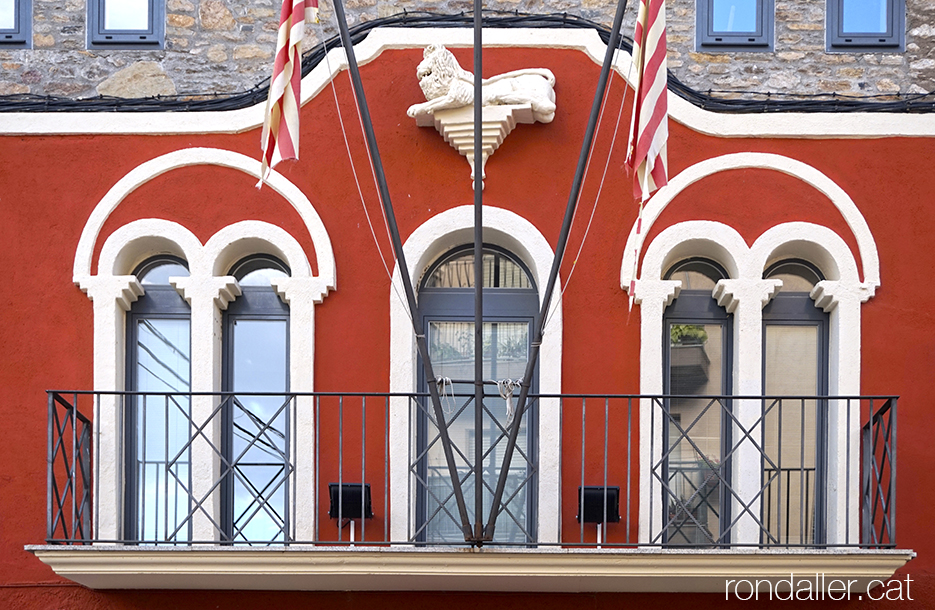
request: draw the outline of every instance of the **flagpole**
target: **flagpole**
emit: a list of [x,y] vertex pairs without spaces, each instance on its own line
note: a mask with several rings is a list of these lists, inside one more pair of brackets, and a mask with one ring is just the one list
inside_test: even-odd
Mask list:
[[484,540],[492,540],[509,469],[515,448],[521,421],[526,409],[526,403],[540,349],[551,301],[567,242],[585,170],[612,64],[619,43],[620,31],[626,6],[626,0],[618,0],[617,8],[595,94],[569,198],[541,308],[536,323],[536,329],[522,383],[520,396],[512,423],[503,461],[484,534]]
[[483,57],[482,38],[482,0],[474,0],[474,142],[474,282],[475,288],[474,327],[474,386],[475,416],[474,479],[475,507],[474,540],[478,542],[483,540],[483,511],[484,487],[482,458],[483,454],[483,424],[484,378],[483,303],[483,159],[483,132],[482,61]]
[[334,7],[342,43],[345,51],[354,92],[358,105],[381,199],[383,205],[400,276],[404,288],[411,317],[418,350],[422,359],[424,371],[453,488],[465,541],[475,542],[452,449],[451,443],[429,355],[424,329],[411,282],[378,148],[353,46],[349,33],[342,0],[334,0]]

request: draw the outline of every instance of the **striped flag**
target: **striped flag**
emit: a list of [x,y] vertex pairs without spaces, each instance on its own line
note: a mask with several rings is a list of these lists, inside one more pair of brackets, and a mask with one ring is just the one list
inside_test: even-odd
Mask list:
[[300,88],[301,80],[301,50],[305,20],[318,23],[318,0],[284,0],[281,12],[275,61],[269,91],[261,142],[262,151],[260,187],[267,178],[272,168],[284,159],[297,159],[299,143],[299,111],[301,100]]
[[635,171],[634,195],[645,202],[652,192],[667,183],[667,168],[666,143],[668,134],[667,123],[667,82],[665,8],[665,0],[641,0],[634,38],[633,55],[633,66],[636,70],[635,97],[628,144],[627,165]]

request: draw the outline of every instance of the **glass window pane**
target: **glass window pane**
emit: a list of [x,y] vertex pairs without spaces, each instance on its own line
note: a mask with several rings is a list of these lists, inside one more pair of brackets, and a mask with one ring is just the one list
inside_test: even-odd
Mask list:
[[271,286],[272,279],[289,277],[287,273],[279,269],[266,268],[257,269],[246,274],[243,278],[239,279],[240,286]]
[[120,31],[126,30],[135,31],[147,31],[150,27],[149,0],[104,0],[104,29]]
[[866,33],[883,34],[888,33],[887,20],[887,9],[889,0],[843,0],[842,7],[842,17],[843,33],[848,34]]
[[825,279],[819,270],[811,265],[800,261],[790,260],[771,265],[764,275],[764,279],[779,279],[783,281],[781,292],[786,293],[794,292],[809,293],[819,281]]
[[[768,401],[765,421],[764,448],[767,459],[764,464],[764,523],[772,536],[783,543],[806,544],[814,542],[817,446],[818,402],[814,400],[787,399],[780,401]],[[818,363],[819,355],[819,327],[814,325],[788,325],[768,324],[765,329],[765,394],[772,395],[812,396],[819,393]]]
[[[233,494],[233,539],[255,542],[270,542],[282,539],[285,526],[286,482],[288,475],[287,430],[288,396],[251,396],[239,394],[232,399],[231,411],[233,440],[230,454],[237,474],[232,478]],[[235,320],[231,326],[233,346],[231,390],[237,392],[286,392],[288,384],[287,325],[286,320]]]
[[[485,288],[508,288],[527,289],[532,288],[532,283],[525,271],[517,262],[500,252],[485,251],[483,258],[483,276]],[[424,287],[433,288],[472,288],[474,284],[474,259],[473,250],[468,250],[444,262],[433,269],[425,282]]]
[[169,277],[189,277],[189,271],[185,266],[179,263],[171,261],[165,261],[145,269],[139,279],[142,285],[150,285],[169,286]]
[[0,29],[13,30],[16,26],[16,0],[0,0]]
[[758,31],[757,12],[757,0],[712,0],[713,28],[714,32],[728,32],[737,33]]
[[720,538],[720,483],[718,477],[721,467],[722,401],[699,397],[723,394],[723,326],[719,324],[670,324],[669,374],[670,394],[683,396],[669,400],[668,447],[672,448],[668,462],[667,523],[667,540],[669,544],[705,545],[715,542]]
[[[449,517],[458,515],[451,484],[441,442],[432,442],[438,435],[438,429],[429,420],[426,486],[428,490],[426,542],[464,541],[459,523]],[[524,374],[529,344],[529,324],[525,322],[495,322],[484,324],[484,379],[519,379]],[[443,321],[429,323],[429,349],[436,375],[456,379],[472,379],[474,375],[474,322]],[[498,520],[494,539],[501,542],[527,542],[529,522],[527,514],[530,466],[524,456],[528,456],[527,421],[524,417],[517,441],[517,450],[511,463],[504,498],[509,499],[506,510]],[[459,469],[465,478],[473,462],[475,431],[474,409],[471,402],[465,410],[460,410],[474,392],[472,384],[455,384],[453,389],[447,388],[442,402]],[[485,457],[481,469],[486,483],[485,512],[489,510],[502,462],[506,441],[505,431],[508,419],[506,401],[491,388],[485,401],[483,444]],[[474,509],[474,476],[469,476],[463,486],[466,503]],[[439,510],[443,500],[445,510]]]
[[[155,395],[135,396],[132,402],[136,424],[136,457],[135,464],[137,485],[136,534],[141,541],[187,540],[189,536],[186,518],[189,512],[190,466],[189,451],[182,451],[190,435],[190,402],[188,396]],[[135,369],[136,390],[142,392],[190,392],[190,322],[186,319],[156,319],[140,319],[136,326]]]

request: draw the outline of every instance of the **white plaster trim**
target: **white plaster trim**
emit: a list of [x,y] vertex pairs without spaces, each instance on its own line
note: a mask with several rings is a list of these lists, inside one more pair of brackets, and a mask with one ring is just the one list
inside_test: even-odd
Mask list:
[[[543,542],[559,541],[560,505],[560,404],[551,401],[541,401],[539,415],[538,539]],[[554,254],[547,240],[528,220],[508,210],[483,206],[484,241],[507,249],[527,264],[540,290],[539,298],[542,303]],[[466,205],[450,209],[431,218],[413,232],[405,242],[404,252],[414,286],[434,260],[452,248],[473,241],[474,207]],[[409,471],[412,424],[408,402],[404,399],[391,401],[390,414],[390,434],[391,540],[409,540],[412,507]],[[411,392],[416,389],[417,371],[416,349],[408,308],[398,295],[404,295],[398,268],[394,268],[393,287],[390,292],[390,392]],[[552,299],[552,316],[544,334],[539,357],[539,387],[542,394],[557,394],[561,392],[562,312],[560,291],[556,285]]]
[[[721,137],[844,138],[935,137],[935,114],[850,113],[804,113],[726,114],[712,112],[696,107],[669,90],[668,107],[670,118],[700,133]],[[105,134],[144,134],[149,135],[239,133],[262,126],[265,102],[251,107],[233,111],[211,112],[118,113],[98,112],[0,113],[0,135]],[[577,50],[600,66],[607,48],[595,31],[574,29],[493,29],[484,29],[484,47],[489,48],[544,48]],[[473,31],[469,28],[376,28],[354,48],[360,66],[374,61],[384,50],[418,48],[439,43],[451,48],[473,46]],[[302,82],[302,104],[318,95],[347,63],[342,49],[334,49]],[[621,52],[616,55],[614,67],[621,76],[627,77],[631,61],[629,54]]]
[[[691,256],[706,256],[723,265],[732,279],[718,281],[712,296],[734,313],[734,394],[759,395],[762,390],[762,308],[776,291],[777,280],[761,280],[765,267],[781,258],[798,257],[814,262],[829,279],[818,283],[812,294],[817,306],[829,312],[829,396],[857,396],[860,392],[860,305],[874,294],[866,281],[861,283],[852,251],[838,234],[824,226],[803,222],[782,223],[767,230],[749,248],[737,230],[714,221],[685,221],[666,228],[648,245],[634,296],[641,308],[640,393],[654,396],[663,392],[662,369],[663,365],[662,318],[666,307],[676,295],[681,282],[661,279],[671,264]],[[853,424],[859,420],[856,404],[852,406],[850,431],[842,407],[832,410],[829,423],[828,543],[856,543],[858,517],[859,429]],[[640,541],[650,541],[650,499],[658,497],[660,490],[647,469],[640,471]],[[640,446],[642,464],[656,463],[661,456],[657,438],[655,455],[650,455],[653,401],[643,399],[641,403]],[[734,471],[740,492],[759,489],[759,473]],[[736,534],[748,542],[756,542],[755,523],[737,523]],[[755,421],[756,405],[738,405],[739,419]],[[852,448],[849,480],[844,452],[848,442]],[[651,516],[655,528],[662,522],[659,507]],[[842,489],[852,488],[851,505],[846,505]],[[846,541],[847,521],[852,524],[850,538]],[[865,246],[877,253],[873,241]]]
[[[299,242],[283,228],[262,221],[243,221],[222,228],[203,245],[188,229],[174,222],[160,219],[139,219],[117,229],[106,240],[101,251],[98,275],[76,276],[78,284],[94,301],[94,387],[98,390],[123,390],[124,380],[126,309],[144,289],[131,273],[138,263],[155,254],[172,253],[188,261],[190,276],[170,278],[170,282],[191,305],[192,390],[214,392],[221,390],[221,311],[242,292],[236,280],[224,273],[240,258],[258,252],[282,257],[292,270],[292,276],[274,281],[274,288],[290,307],[290,390],[297,392],[314,391],[314,304],[320,303],[331,287],[325,279],[312,275],[309,262]],[[122,444],[123,424],[117,399],[102,397],[100,417],[95,417],[96,481],[96,538],[109,540],[120,539],[122,507],[123,455]],[[293,440],[293,458],[296,468],[293,503],[295,535],[303,540],[313,538],[315,511],[309,504],[314,496],[314,424],[310,402],[302,398],[296,406],[293,435],[304,440],[301,447]],[[204,438],[192,443],[192,494],[204,503],[204,514],[198,511],[193,520],[193,539],[210,540],[217,534],[208,514],[217,521],[219,501],[212,488],[220,468],[213,450]],[[192,399],[192,414],[195,421],[206,421],[216,406],[212,396],[199,396]],[[208,426],[208,436],[219,434],[218,426]],[[330,241],[325,233],[325,252],[330,254]],[[85,233],[96,235],[89,222]]]
[[626,245],[621,266],[621,286],[628,291],[634,268],[634,260],[642,250],[644,239],[661,213],[680,192],[697,181],[719,172],[747,168],[771,169],[799,179],[823,193],[839,211],[855,237],[862,263],[863,285],[869,298],[880,285],[879,257],[874,238],[866,221],[849,195],[838,185],[817,169],[800,161],[776,154],[747,152],[730,154],[705,160],[690,166],[671,179],[667,185],[659,189],[644,208],[641,234],[636,234],[637,222],[633,223]]
[[[835,579],[855,580],[852,592],[866,592],[870,580],[885,582],[916,554],[908,550],[852,550],[840,551],[739,549],[735,550],[601,549],[564,549],[510,550],[485,547],[481,550],[438,550],[398,548],[298,547],[248,548],[212,547],[193,549],[129,547],[30,546],[25,547],[59,575],[94,589],[186,589],[403,591],[602,592],[698,592],[723,593],[726,579],[765,579],[774,584],[795,574],[796,580],[811,580],[813,590],[823,590]],[[814,581],[824,575],[824,583]]]
[[[94,208],[84,227],[78,244],[73,271],[75,284],[91,275],[93,251],[100,232],[108,217],[127,196],[137,188],[158,176],[177,168],[198,165],[215,165],[236,169],[259,179],[259,164],[257,160],[232,151],[210,148],[187,148],[168,153],[145,162],[130,171],[115,184]],[[336,288],[335,260],[330,238],[319,215],[303,192],[279,173],[272,171],[266,184],[290,203],[302,219],[312,239],[318,267],[318,276],[330,290]],[[298,266],[298,273],[302,273],[302,268],[297,258],[294,270]],[[305,267],[311,269],[306,260]],[[288,258],[289,253],[281,253]]]

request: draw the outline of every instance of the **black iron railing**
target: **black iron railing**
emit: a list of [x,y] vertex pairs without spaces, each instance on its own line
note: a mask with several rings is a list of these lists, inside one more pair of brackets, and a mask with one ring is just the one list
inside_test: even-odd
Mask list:
[[[447,426],[463,485],[476,474],[468,449],[474,446],[474,396],[445,395],[445,422],[436,422],[425,394],[353,393],[169,393],[49,391],[48,544],[115,543],[182,546],[198,543],[238,545],[338,544],[464,545],[446,466],[440,459],[438,425]],[[532,395],[503,494],[495,545],[547,545],[620,547],[895,548],[896,448],[896,397],[814,397],[579,395]],[[483,463],[478,466],[488,511],[501,463],[510,409],[502,396],[484,395]],[[123,489],[108,532],[102,531],[95,503],[99,471],[120,479],[112,488]],[[121,437],[122,463],[106,465],[92,448],[92,415],[121,421],[93,429]],[[559,540],[540,534],[539,514],[561,521]],[[409,421],[410,431],[390,437],[391,421]],[[390,455],[406,456],[394,471]],[[541,497],[539,489],[554,489],[554,497]],[[553,483],[540,488],[540,476]]]

